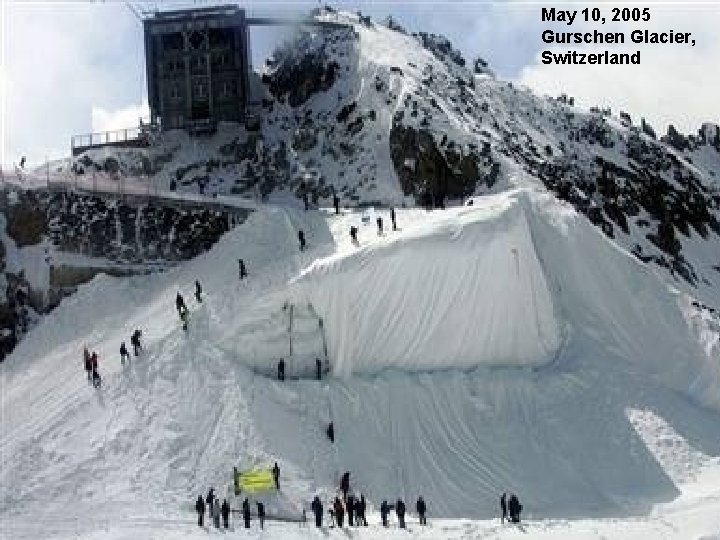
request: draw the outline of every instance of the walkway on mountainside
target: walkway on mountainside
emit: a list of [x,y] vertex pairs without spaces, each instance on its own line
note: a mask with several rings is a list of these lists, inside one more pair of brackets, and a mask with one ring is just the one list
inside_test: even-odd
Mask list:
[[92,172],[81,175],[77,175],[67,172],[53,172],[48,169],[44,174],[37,171],[26,171],[16,167],[14,171],[0,170],[0,182],[3,189],[13,186],[23,189],[44,189],[55,192],[71,192],[80,194],[116,197],[130,204],[140,205],[155,202],[163,206],[173,206],[185,208],[202,208],[235,213],[239,210],[255,210],[258,205],[253,199],[235,196],[217,196],[213,197],[183,192],[163,190],[158,189],[149,176],[118,176],[103,172]]

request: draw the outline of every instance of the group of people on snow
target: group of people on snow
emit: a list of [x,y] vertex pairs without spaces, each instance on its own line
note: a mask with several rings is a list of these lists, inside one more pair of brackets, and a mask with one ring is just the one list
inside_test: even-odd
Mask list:
[[198,524],[201,528],[204,524],[204,516],[206,512],[206,504],[207,506],[207,513],[216,528],[220,528],[220,521],[222,517],[223,527],[228,530],[229,526],[230,506],[226,498],[220,505],[219,498],[215,496],[214,489],[211,487],[205,500],[199,495],[195,505],[195,509],[198,515]]
[[[349,233],[352,244],[359,247],[359,242],[357,237],[359,230],[357,226],[353,225],[350,228]],[[383,223],[383,217],[378,215],[376,219],[377,231],[377,236],[383,236],[384,232]],[[392,225],[392,230],[397,232],[396,215],[395,209],[392,206],[390,209],[390,217]]]
[[96,388],[100,388],[102,383],[102,379],[98,371],[98,357],[97,352],[93,351],[91,354],[85,346],[83,353],[84,367],[86,371],[89,382]]

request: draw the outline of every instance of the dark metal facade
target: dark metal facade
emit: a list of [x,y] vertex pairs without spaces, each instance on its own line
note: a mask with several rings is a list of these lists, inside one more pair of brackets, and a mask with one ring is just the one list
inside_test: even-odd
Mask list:
[[204,126],[214,126],[217,121],[243,121],[248,98],[248,76],[250,69],[248,34],[245,11],[235,6],[218,7],[159,12],[143,21],[144,29],[149,108],[152,122],[161,125],[163,130],[182,128],[191,129]]

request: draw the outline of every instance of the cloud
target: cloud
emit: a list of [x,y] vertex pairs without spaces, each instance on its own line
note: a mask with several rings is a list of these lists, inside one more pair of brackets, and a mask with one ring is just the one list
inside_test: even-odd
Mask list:
[[131,105],[119,109],[109,110],[101,107],[93,106],[92,111],[92,132],[112,131],[129,128],[138,126],[140,117],[146,121],[149,114],[149,109],[148,104],[145,100],[141,105]]
[[[539,92],[556,96],[563,93],[574,96],[577,104],[586,107],[596,105],[626,111],[638,121],[642,116],[664,134],[668,124],[673,124],[681,131],[688,133],[697,131],[704,120],[720,123],[720,108],[717,97],[720,86],[720,36],[716,30],[720,25],[720,9],[707,6],[652,6],[652,20],[649,24],[625,23],[600,27],[604,31],[624,31],[628,37],[631,30],[647,28],[652,31],[670,31],[692,32],[697,46],[663,44],[655,45],[637,45],[629,42],[619,46],[595,46],[579,48],[575,45],[547,46],[547,50],[562,52],[573,49],[591,53],[607,49],[625,52],[641,50],[641,64],[627,66],[569,65],[543,65],[538,54],[532,63],[521,70],[516,80]],[[559,31],[587,31],[593,28],[575,23],[572,27],[563,26]]]

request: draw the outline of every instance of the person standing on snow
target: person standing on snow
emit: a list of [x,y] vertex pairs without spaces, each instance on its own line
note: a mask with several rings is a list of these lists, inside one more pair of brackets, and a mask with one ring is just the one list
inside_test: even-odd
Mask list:
[[187,312],[188,310],[184,301],[184,299],[180,292],[178,292],[176,298],[176,308],[178,312],[178,314],[182,321],[183,315],[183,313]]
[[299,230],[298,233],[298,237],[300,249],[300,251],[304,251],[306,244],[305,236],[303,230]]
[[378,233],[377,231],[378,236],[382,236],[383,232],[383,222],[382,217],[378,216],[376,220],[377,225],[378,229]]
[[339,215],[339,208],[340,200],[336,193],[333,193],[333,203],[336,215]]
[[397,231],[396,220],[396,215],[395,210],[392,206],[390,209],[390,216],[392,224],[392,229],[393,231]]
[[361,492],[360,500],[359,498],[356,503],[357,504],[356,513],[356,522],[358,526],[362,524],[362,525],[367,527],[368,525],[366,518],[366,501],[364,496]]
[[242,504],[242,512],[244,523],[244,527],[246,528],[250,528],[250,507],[249,502],[247,498],[246,497]]
[[245,264],[243,259],[238,259],[239,265],[239,278],[241,281],[246,278],[248,274],[247,275]]
[[215,528],[220,528],[220,523],[221,513],[219,500],[216,496],[213,501],[212,508],[212,515],[213,521]]
[[507,497],[505,492],[501,495],[500,499],[501,515],[501,525],[507,518]]
[[278,380],[280,381],[284,381],[285,379],[285,363],[283,358],[281,358],[278,364]]
[[519,501],[515,494],[511,494],[511,495],[508,501],[508,513],[510,517],[510,521],[513,523],[520,523],[520,514],[522,510],[522,506]]
[[87,375],[89,383],[92,381],[92,365],[91,356],[86,346],[83,353],[84,357],[84,365]]
[[141,329],[136,329],[133,333],[131,337],[131,343],[134,348],[134,355],[137,357],[140,351],[142,351],[142,347],[140,339],[142,335]]
[[426,505],[424,500],[422,496],[420,496],[417,501],[416,505],[416,509],[419,516],[420,525],[425,525],[427,524],[425,515],[426,511]]
[[202,303],[202,288],[200,283],[197,279],[195,282],[195,297],[198,303]]
[[98,356],[96,352],[93,352],[91,356],[92,381],[92,383],[95,388],[99,388],[101,385],[101,378],[97,370],[98,368]]
[[380,511],[382,523],[383,527],[388,527],[388,521],[387,519],[390,511],[390,507],[387,502],[386,500],[383,500],[380,506]]
[[337,523],[338,527],[342,528],[343,524],[344,516],[344,510],[343,505],[339,498],[335,497],[334,510],[335,519]]
[[314,514],[315,518],[315,524],[318,528],[322,526],[322,519],[323,507],[321,502],[318,496],[316,495],[311,504],[311,508]]
[[120,348],[121,364],[124,366],[125,362],[126,357],[128,361],[130,360],[130,356],[125,344],[125,342],[122,342]]
[[280,490],[279,483],[280,470],[278,465],[276,461],[272,469],[272,473],[276,488],[276,490]]
[[212,510],[212,504],[215,497],[214,492],[214,488],[210,488],[208,492],[208,494],[205,500],[206,503],[208,507],[208,514],[210,517]]
[[334,442],[335,435],[334,430],[334,423],[331,421],[328,425],[328,427],[326,433],[332,444]]
[[343,494],[343,499],[345,500],[347,499],[347,495],[350,487],[349,480],[350,476],[350,472],[346,471],[343,475],[341,479],[340,487]]
[[359,229],[355,226],[351,226],[350,228],[350,232],[351,242],[356,246],[358,245],[357,234]]
[[317,358],[316,356],[316,378],[317,380],[321,380],[322,376],[322,366],[321,361],[318,356]]
[[348,518],[348,526],[354,526],[355,508],[355,500],[353,494],[348,494],[346,502],[346,506]]
[[404,519],[405,515],[405,505],[402,499],[398,499],[396,503],[395,508],[396,513],[398,520],[399,528],[405,529],[405,523]]
[[259,521],[261,531],[264,527],[265,513],[264,504],[260,501],[256,502],[257,508],[257,514]]
[[198,526],[203,527],[203,520],[205,509],[205,504],[203,500],[202,495],[199,495],[196,501],[195,505],[195,509],[198,514]]
[[223,525],[225,529],[229,529],[229,524],[230,506],[226,499],[224,499],[221,508],[221,512],[223,521]]

